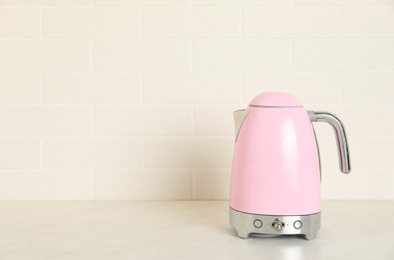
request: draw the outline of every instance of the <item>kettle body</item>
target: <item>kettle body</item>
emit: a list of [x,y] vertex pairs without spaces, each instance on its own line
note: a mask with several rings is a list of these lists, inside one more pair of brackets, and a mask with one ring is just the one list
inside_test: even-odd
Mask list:
[[247,109],[235,111],[234,115],[236,132],[231,181],[230,202],[230,222],[238,232],[239,236],[244,238],[256,234],[269,236],[276,235],[303,234],[308,240],[314,239],[320,227],[321,200],[320,193],[320,164],[318,147],[312,123],[321,120],[331,123],[336,131],[342,169],[346,173],[350,172],[350,164],[346,137],[342,123],[334,116],[325,112],[316,112],[306,111],[299,100],[287,93],[271,92],[261,94],[254,98]]

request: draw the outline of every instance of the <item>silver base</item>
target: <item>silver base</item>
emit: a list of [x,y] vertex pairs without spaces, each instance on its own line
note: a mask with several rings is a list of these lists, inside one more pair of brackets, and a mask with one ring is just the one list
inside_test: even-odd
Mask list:
[[317,232],[320,228],[321,220],[321,213],[319,212],[311,215],[285,216],[263,215],[246,213],[235,210],[230,207],[230,223],[237,231],[240,238],[247,238],[250,236],[262,236],[269,237],[283,235],[304,235],[307,240],[311,240],[315,239]]

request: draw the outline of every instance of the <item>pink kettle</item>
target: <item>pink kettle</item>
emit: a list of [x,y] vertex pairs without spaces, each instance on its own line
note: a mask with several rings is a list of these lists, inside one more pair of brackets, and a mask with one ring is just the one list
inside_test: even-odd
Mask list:
[[346,174],[350,172],[350,161],[347,140],[343,125],[339,119],[330,113],[306,111],[298,99],[288,93],[270,92],[260,94],[251,101],[248,109],[234,111],[235,131],[235,143],[231,181],[230,206],[230,223],[237,231],[239,237],[246,238],[250,235],[264,236],[285,235],[304,235],[307,240],[311,240],[315,238],[321,222],[320,172],[320,160],[318,147],[312,123],[322,121],[330,123],[335,131],[339,155],[341,171]]

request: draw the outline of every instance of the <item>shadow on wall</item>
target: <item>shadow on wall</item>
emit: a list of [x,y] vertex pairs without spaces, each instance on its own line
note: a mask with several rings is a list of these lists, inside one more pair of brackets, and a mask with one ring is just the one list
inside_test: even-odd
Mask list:
[[[231,137],[194,137],[190,138],[175,138],[155,139],[145,140],[145,149],[149,150],[150,155],[145,156],[146,167],[166,168],[167,172],[173,171],[175,173],[181,171],[190,176],[190,191],[191,197],[187,198],[175,198],[179,199],[216,200],[225,200],[229,198],[229,186],[233,152],[234,144],[234,139]],[[179,178],[173,174],[172,176]]]
[[229,200],[231,171],[234,143],[234,137],[229,138],[207,138],[203,139],[197,138],[193,139],[193,144],[192,148],[193,152],[193,199],[202,200]]

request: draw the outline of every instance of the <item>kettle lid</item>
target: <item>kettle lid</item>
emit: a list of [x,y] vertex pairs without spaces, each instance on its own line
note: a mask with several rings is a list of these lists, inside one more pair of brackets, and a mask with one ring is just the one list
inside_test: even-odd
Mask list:
[[302,104],[297,98],[290,94],[281,92],[266,92],[257,96],[251,101],[249,105],[253,106],[272,107],[302,107]]

